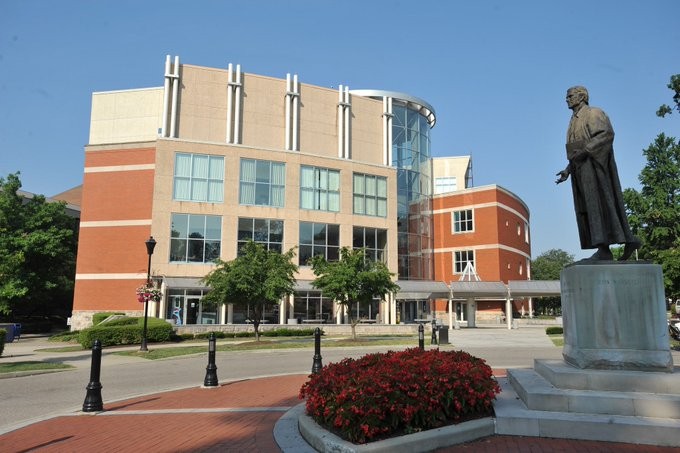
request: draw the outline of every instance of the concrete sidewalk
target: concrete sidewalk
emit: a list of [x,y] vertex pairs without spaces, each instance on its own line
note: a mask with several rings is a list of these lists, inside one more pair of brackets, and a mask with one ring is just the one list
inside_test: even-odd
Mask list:
[[[104,402],[104,412],[91,414],[79,412],[43,421],[0,436],[0,452],[103,452],[107,451],[128,452],[136,451],[164,452],[280,452],[273,433],[276,422],[285,412],[301,402],[298,398],[299,388],[307,380],[307,375],[284,375],[255,379],[248,379],[226,383],[211,389],[197,387],[145,396],[117,402]],[[462,445],[436,450],[440,453],[464,451],[477,452],[562,452],[569,451],[592,452],[671,452],[679,449],[638,445],[588,441],[508,436],[493,436]],[[496,370],[496,374],[502,374],[504,370]],[[301,449],[287,449],[291,452]]]

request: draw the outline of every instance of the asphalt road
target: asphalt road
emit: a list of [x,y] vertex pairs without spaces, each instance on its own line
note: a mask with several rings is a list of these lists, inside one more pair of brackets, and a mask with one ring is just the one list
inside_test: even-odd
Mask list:
[[[72,414],[81,410],[90,376],[91,353],[54,353],[34,352],[38,348],[55,347],[55,343],[47,343],[44,338],[23,338],[17,342],[7,344],[0,362],[24,360],[59,361],[77,366],[73,370],[0,379],[0,434],[55,416]],[[170,359],[152,361],[142,358],[117,356],[107,349],[103,352],[101,373],[102,395],[105,404],[137,396],[202,385],[207,366],[207,353]],[[545,334],[545,326],[509,330],[500,327],[488,328],[462,329],[451,332],[452,345],[442,345],[441,349],[462,349],[485,360],[493,368],[511,368],[532,367],[534,359],[561,359],[561,348],[554,346]],[[314,349],[236,352],[218,352],[216,360],[219,382],[291,373],[310,373]],[[359,357],[366,353],[409,347],[324,348],[322,340],[322,356],[324,364],[338,361],[345,357]],[[680,360],[679,356],[674,358],[677,364]],[[425,341],[429,348],[429,337]]]

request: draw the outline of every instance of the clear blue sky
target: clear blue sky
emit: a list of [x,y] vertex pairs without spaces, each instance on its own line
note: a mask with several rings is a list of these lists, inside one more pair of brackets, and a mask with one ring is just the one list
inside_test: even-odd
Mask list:
[[637,176],[645,163],[642,152],[660,132],[680,138],[680,115],[659,119],[654,114],[660,103],[671,104],[671,92],[666,86],[672,74],[680,73],[680,0],[477,1],[379,0],[229,1],[136,1],[0,0],[0,177],[20,170],[24,190],[51,196],[82,183],[84,147],[88,140],[91,92],[162,86],[165,55],[178,55],[183,63],[226,68],[228,63],[241,64],[243,71],[284,78],[287,73],[298,73],[301,82],[324,86],[348,85],[352,89],[379,89],[405,92],[428,101],[437,111],[437,123],[432,132],[434,156],[472,155],[474,185],[498,184],[519,195],[531,209],[532,257],[555,247],[582,258],[591,254],[579,248],[569,184],[554,185],[555,173],[565,166],[564,137],[570,114],[564,100],[567,87],[584,84],[590,91],[591,105],[602,107],[609,115],[616,132],[615,151],[623,187],[639,187]]

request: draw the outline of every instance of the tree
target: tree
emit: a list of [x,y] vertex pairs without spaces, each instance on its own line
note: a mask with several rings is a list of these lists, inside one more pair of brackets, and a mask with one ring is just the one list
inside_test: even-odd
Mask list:
[[[533,280],[559,280],[562,269],[566,266],[574,262],[574,255],[570,254],[563,250],[559,249],[551,249],[538,256],[531,264],[531,272]],[[539,309],[545,314],[550,311],[555,312],[559,312],[561,308],[561,297],[546,297],[541,299],[538,303]]]
[[[676,74],[671,76],[670,83],[666,86],[674,92],[673,101],[675,105],[675,109],[680,113],[680,74]],[[664,117],[668,114],[672,114],[672,108],[666,104],[662,104],[659,108],[655,114],[660,117]]]
[[[661,265],[663,270],[666,295],[675,299],[680,297],[680,225],[678,221],[680,217],[680,141],[661,133],[649,147],[642,152],[648,161],[638,177],[641,184],[641,191],[629,188],[624,191],[624,201],[628,212],[629,222],[634,233],[641,239],[642,245],[638,254],[639,258],[649,260]],[[672,76],[667,87],[674,92],[673,98],[674,108],[680,113],[680,73]],[[673,108],[663,104],[656,113],[661,118],[672,113]]]
[[393,274],[383,262],[370,260],[366,256],[366,252],[364,248],[354,249],[343,247],[340,251],[340,260],[331,262],[327,261],[323,256],[317,255],[312,258],[311,263],[312,269],[317,278],[311,283],[314,287],[321,290],[325,296],[332,298],[338,304],[348,308],[348,317],[351,327],[353,339],[356,339],[356,325],[360,319],[353,319],[351,308],[358,304],[367,307],[374,298],[398,291],[400,287],[392,281]]
[[292,261],[295,255],[294,248],[283,254],[265,249],[263,245],[250,241],[243,246],[239,257],[229,262],[217,260],[217,267],[202,280],[211,289],[202,299],[216,304],[232,303],[238,306],[252,308],[254,313],[252,320],[257,341],[259,341],[259,328],[264,310],[269,306],[277,304],[285,296],[293,293],[295,285],[295,274],[299,268]]
[[65,202],[47,202],[42,194],[27,198],[19,193],[21,184],[18,172],[4,178],[0,177],[0,314],[15,319],[22,316],[59,314],[68,315],[72,303],[75,272],[76,236],[77,221],[66,213]]
[[661,133],[651,145],[642,152],[648,160],[639,177],[641,191],[629,188],[624,191],[624,200],[628,212],[629,222],[634,233],[641,239],[642,245],[638,253],[639,258],[652,261],[662,266],[667,296],[675,298],[680,297],[680,221],[680,149],[680,141]]

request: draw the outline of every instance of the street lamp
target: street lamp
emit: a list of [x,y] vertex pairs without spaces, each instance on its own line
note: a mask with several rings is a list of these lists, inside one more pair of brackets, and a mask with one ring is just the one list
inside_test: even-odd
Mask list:
[[[151,262],[151,258],[153,254],[156,243],[155,239],[151,235],[145,243],[147,251],[148,257],[147,280],[147,286],[150,286],[151,279],[150,278]],[[140,351],[144,352],[148,352],[147,343],[147,331],[148,309],[148,305],[149,301],[148,298],[145,298],[143,333],[142,334],[142,340],[140,348]]]

